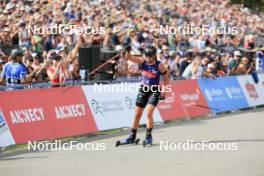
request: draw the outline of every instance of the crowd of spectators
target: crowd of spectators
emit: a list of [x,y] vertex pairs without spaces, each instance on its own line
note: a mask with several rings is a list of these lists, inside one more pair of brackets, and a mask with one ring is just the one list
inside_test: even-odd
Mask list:
[[[78,0],[0,0],[0,70],[1,76],[0,83],[9,85],[49,81],[55,86],[62,83],[66,80],[76,80],[81,79],[78,55],[79,48],[91,45],[96,45],[113,50],[121,51],[127,44],[132,46],[132,54],[140,56],[145,45],[155,45],[157,49],[157,59],[161,60],[168,68],[172,78],[198,79],[205,76],[212,78],[219,76],[238,74],[248,74],[256,70],[264,70],[263,42],[264,36],[264,15],[255,13],[242,5],[232,5],[229,0],[130,0],[92,0],[88,1]],[[168,34],[160,32],[160,25],[178,27],[183,27],[187,25],[217,27],[236,27],[238,34],[203,33],[199,35],[195,34],[170,33]],[[35,33],[28,27],[47,28],[56,24],[73,25],[84,28],[91,27],[92,32],[88,34],[71,31],[56,34],[46,33]],[[117,76],[132,76],[141,74],[139,65],[129,62],[122,56],[117,62]],[[5,74],[4,65],[11,65],[17,63],[17,73],[12,76]],[[102,34],[97,32],[102,26],[104,29]]]

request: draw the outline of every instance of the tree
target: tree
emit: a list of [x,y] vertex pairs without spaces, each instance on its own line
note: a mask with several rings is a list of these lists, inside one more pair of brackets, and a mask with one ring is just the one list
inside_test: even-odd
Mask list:
[[247,7],[259,12],[262,11],[263,13],[264,9],[264,0],[232,0],[230,1],[234,4],[243,4]]

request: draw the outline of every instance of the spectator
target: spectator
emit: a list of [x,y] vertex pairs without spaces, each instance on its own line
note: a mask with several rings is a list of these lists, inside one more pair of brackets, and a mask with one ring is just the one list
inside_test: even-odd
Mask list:
[[173,78],[177,77],[177,76],[179,72],[178,63],[178,59],[179,55],[176,56],[176,52],[172,51],[170,51],[169,54],[168,64],[168,68],[172,77],[175,77]]
[[5,65],[4,59],[3,61],[0,57],[0,75],[1,75],[3,68],[4,63]]
[[[128,77],[139,76],[141,74],[141,70],[140,69],[139,64],[137,64],[131,61],[128,61]],[[131,55],[138,56],[138,53],[136,53],[132,51],[131,50]]]
[[228,67],[228,74],[234,74],[236,69],[237,69],[237,67],[240,62],[242,55],[240,51],[235,51],[234,54],[234,58],[232,58],[229,60]]
[[183,73],[187,67],[192,61],[192,59],[193,55],[191,50],[188,50],[186,55],[187,56],[183,57],[183,59],[179,61],[179,69],[180,71],[179,76],[182,76],[183,74]]
[[43,64],[41,64],[41,60],[43,60],[40,54],[34,53],[32,54],[33,60],[31,67],[33,68],[34,76],[32,82],[38,82],[42,81],[44,77],[43,73],[43,69],[44,71],[45,65]]
[[19,25],[20,29],[19,27],[18,37],[19,35],[19,47],[22,48],[29,48],[30,44],[30,37],[28,33],[28,30],[26,28],[26,23],[22,21]]
[[163,45],[162,48],[161,52],[160,52],[158,60],[160,60],[167,68],[168,66],[169,53],[169,49],[167,45]]
[[215,63],[214,61],[215,65],[215,71],[214,75],[215,74],[218,76],[222,76],[226,75],[226,72],[227,68],[226,70],[224,63],[225,65],[224,61],[225,63],[224,58],[225,60],[225,55],[221,54],[223,55],[220,54],[216,56],[215,59]]
[[251,71],[252,67],[253,66],[249,64],[249,61],[247,57],[243,57],[238,65],[234,71],[234,74],[242,75],[243,74],[249,74]]
[[256,54],[257,58],[256,56],[256,65],[257,63],[256,68],[257,72],[261,73],[264,72],[264,55],[263,50],[264,52],[264,47],[262,47],[262,51],[257,51]]
[[[126,59],[123,53],[122,55],[121,53],[120,57],[117,62],[117,76],[121,76],[122,77],[127,76],[128,72],[128,64]],[[121,45],[117,45],[116,48],[115,48],[117,52],[119,52],[123,50],[124,49]]]
[[34,70],[33,66],[32,68],[33,60],[32,56],[30,56],[26,58],[25,61],[26,65],[25,65],[27,69],[27,72],[30,73],[34,71]]
[[205,71],[204,67],[202,65],[201,58],[200,56],[196,56],[194,60],[191,64],[191,71],[192,75],[191,78],[194,79],[201,78],[203,76],[203,72]]
[[75,80],[79,80],[81,78],[80,74],[79,65],[79,59],[75,59],[69,67],[71,68],[69,68],[70,74],[71,74],[73,79]]
[[64,84],[64,82],[67,77],[66,73],[65,75],[65,70],[63,66],[63,62],[61,56],[56,54],[51,57],[52,64],[47,68],[47,73],[49,78],[52,85],[52,87],[56,87],[63,86]]
[[[19,48],[24,50],[22,64],[27,64],[29,56],[35,53],[40,55],[41,59],[35,58],[32,65],[35,73],[40,72],[40,77],[39,81],[44,80],[47,73],[45,66],[49,67],[49,62],[47,54],[54,49],[58,50],[62,58],[62,66],[68,78],[79,79],[78,68],[79,62],[77,59],[78,51],[81,46],[87,46],[93,44],[101,45],[107,48],[112,49],[119,45],[123,46],[131,44],[133,49],[136,54],[141,54],[140,50],[143,46],[148,44],[157,45],[157,51],[161,51],[158,59],[163,60],[171,70],[172,75],[181,76],[185,73],[191,73],[191,68],[190,63],[192,63],[196,52],[205,52],[208,60],[216,66],[213,72],[218,75],[235,74],[240,63],[241,69],[244,65],[240,61],[242,54],[236,51],[233,59],[228,53],[233,53],[236,49],[240,48],[250,50],[254,49],[256,41],[261,41],[261,36],[263,36],[263,14],[255,14],[241,6],[230,5],[230,0],[223,0],[201,1],[193,0],[185,1],[177,0],[173,1],[169,0],[157,1],[133,1],[125,0],[121,1],[107,0],[103,2],[70,0],[56,1],[17,1],[5,0],[0,2],[0,48],[8,58],[13,48]],[[210,27],[237,27],[238,34],[187,34],[183,32],[174,34],[167,34],[159,31],[160,25],[166,25],[174,27],[184,27],[190,25],[199,27],[206,24]],[[68,30],[69,34],[37,34],[28,31],[28,26],[33,26],[45,28],[53,26],[54,24],[71,25],[73,24],[79,27],[105,27],[105,33],[101,34],[96,33],[87,35],[80,34]],[[127,66],[128,72],[123,76],[137,76],[140,71],[136,64],[120,60]],[[257,54],[257,69],[262,70],[262,54]],[[175,60],[169,54],[170,51],[178,53]],[[214,51],[225,51],[225,56],[219,56],[220,54]],[[248,56],[250,61],[254,56],[252,51],[252,55]],[[255,68],[249,62],[249,68]],[[202,55],[201,62],[201,67],[204,59]],[[117,67],[122,70],[122,67]],[[28,73],[28,76],[33,73]]]
[[21,84],[27,83],[27,71],[25,66],[20,63],[22,59],[23,53],[17,50],[14,50],[12,53],[11,58],[12,60],[4,65],[3,68],[2,72],[0,76],[0,83],[4,83],[5,82],[7,86],[12,86],[15,88],[22,88]]
[[31,39],[32,47],[33,52],[38,53],[42,53],[42,37],[40,35],[34,34],[36,35],[33,35]]
[[208,64],[207,68],[203,74],[205,77],[209,77],[214,79],[215,78],[216,70],[216,65],[213,63],[209,63],[211,64]]

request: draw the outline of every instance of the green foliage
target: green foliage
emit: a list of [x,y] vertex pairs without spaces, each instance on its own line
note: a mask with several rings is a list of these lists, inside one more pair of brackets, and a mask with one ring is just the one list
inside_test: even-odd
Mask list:
[[262,11],[263,13],[264,9],[264,0],[232,0],[230,1],[234,4],[243,4],[247,7],[257,11]]

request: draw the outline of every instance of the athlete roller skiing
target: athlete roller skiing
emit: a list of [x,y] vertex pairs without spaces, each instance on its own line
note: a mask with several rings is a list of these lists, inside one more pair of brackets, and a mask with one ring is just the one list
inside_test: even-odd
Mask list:
[[[146,110],[147,121],[146,126],[146,134],[145,139],[143,142],[144,147],[152,144],[153,114],[156,107],[159,101],[160,100],[165,99],[166,93],[165,88],[169,83],[169,75],[167,69],[164,64],[157,60],[157,55],[156,57],[157,49],[153,46],[145,46],[143,53],[143,57],[136,57],[130,55],[130,46],[126,51],[126,59],[127,59],[135,63],[139,64],[142,71],[142,82],[139,88],[138,94],[136,100],[135,108],[135,112],[132,124],[130,136],[126,139],[122,141],[117,141],[116,146],[128,144],[138,144],[139,140],[136,137],[137,131],[143,111]],[[163,86],[160,86],[160,79],[161,75],[163,78]]]

